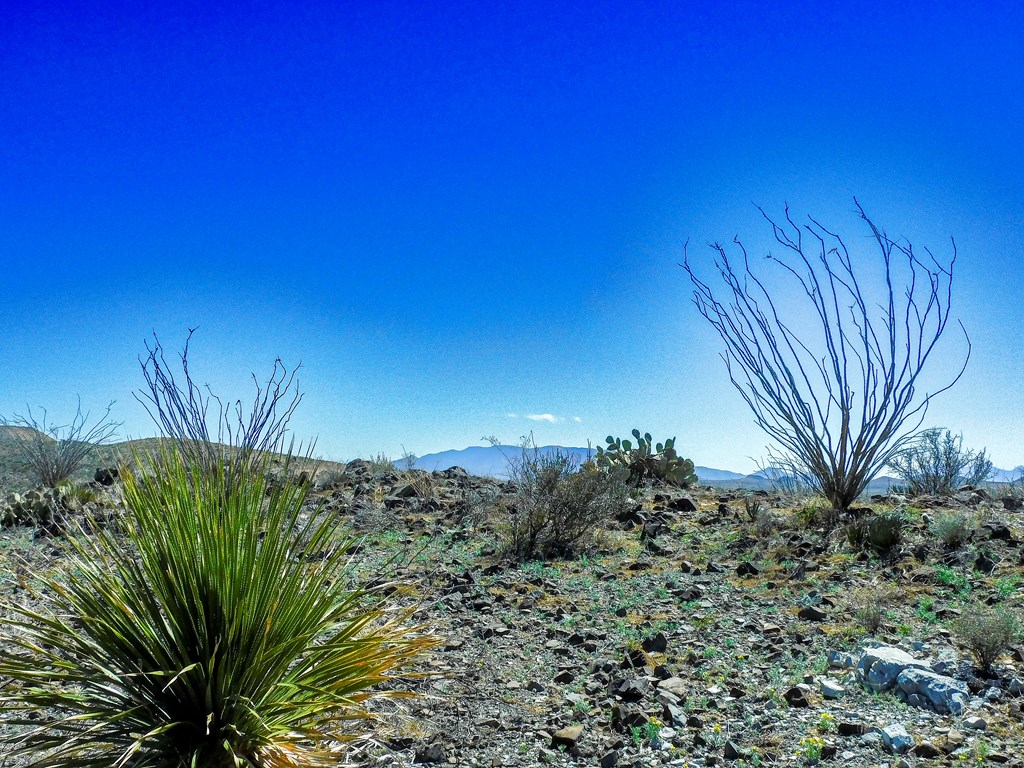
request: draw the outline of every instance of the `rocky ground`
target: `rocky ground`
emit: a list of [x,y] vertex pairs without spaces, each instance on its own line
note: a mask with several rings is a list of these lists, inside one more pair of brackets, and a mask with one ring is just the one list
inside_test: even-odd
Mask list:
[[[909,521],[901,542],[886,554],[854,546],[845,530],[851,519],[837,520],[816,500],[742,495],[705,488],[648,488],[575,559],[513,563],[502,555],[502,503],[512,487],[453,469],[437,473],[401,472],[359,461],[319,472],[313,497],[365,539],[355,557],[362,578],[392,577],[412,585],[418,619],[444,640],[417,667],[431,676],[409,683],[419,696],[382,706],[379,727],[347,760],[357,765],[560,766],[729,766],[830,764],[854,766],[1024,764],[1024,647],[1009,646],[989,673],[980,673],[956,623],[994,603],[1024,613],[1024,522],[1015,497],[968,490],[951,499],[874,498],[856,516],[863,521],[896,510]],[[0,530],[0,600],[24,599],[23,582],[60,566],[60,547],[45,533],[20,524]],[[954,513],[967,522],[969,538],[959,546],[945,546],[935,524]],[[116,483],[84,505],[117,507]]]

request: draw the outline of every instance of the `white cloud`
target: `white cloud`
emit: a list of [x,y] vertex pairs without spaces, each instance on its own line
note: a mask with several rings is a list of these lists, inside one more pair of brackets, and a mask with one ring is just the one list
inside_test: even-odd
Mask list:
[[521,414],[514,412],[506,412],[507,418],[523,418],[531,421],[540,422],[545,422],[553,424],[571,421],[575,423],[582,423],[582,419],[578,416],[566,417],[560,416],[550,413],[533,413]]
[[547,413],[541,414],[527,414],[525,417],[530,420],[535,421],[543,421],[551,423],[555,423],[561,420],[553,414]]

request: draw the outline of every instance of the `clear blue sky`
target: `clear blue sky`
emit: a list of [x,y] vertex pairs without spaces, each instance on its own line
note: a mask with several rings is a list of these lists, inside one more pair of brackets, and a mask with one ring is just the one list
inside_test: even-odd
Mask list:
[[[248,372],[266,373],[277,356],[302,366],[303,404],[292,425],[331,458],[465,447],[491,434],[511,443],[532,428],[539,443],[581,445],[639,427],[676,441],[699,464],[747,471],[766,445],[717,357],[721,343],[692,307],[687,276],[677,265],[688,237],[695,258],[711,255],[701,244],[740,235],[756,255],[768,250],[770,235],[752,202],[780,214],[784,200],[863,243],[852,196],[887,230],[946,255],[951,235],[960,247],[953,308],[974,340],[974,357],[959,386],[935,403],[927,423],[950,427],[1005,468],[1024,463],[1024,45],[1024,8],[1018,3],[799,3],[202,3],[57,5],[13,1],[0,24],[0,414],[39,404],[66,418],[77,394],[97,412],[111,399],[130,436],[152,435],[153,427],[130,393],[142,384],[137,358],[152,331],[174,350],[194,325],[192,368],[222,395],[248,395]],[[964,344],[951,333],[935,370],[950,371]]]

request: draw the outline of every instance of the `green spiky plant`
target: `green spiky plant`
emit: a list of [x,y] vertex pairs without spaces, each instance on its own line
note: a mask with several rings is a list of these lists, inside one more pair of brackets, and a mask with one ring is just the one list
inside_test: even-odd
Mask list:
[[65,580],[48,579],[45,609],[7,606],[14,618],[5,619],[7,652],[0,658],[0,678],[9,678],[0,696],[0,706],[13,711],[21,732],[0,734],[0,749],[28,758],[28,765],[51,768],[125,767],[140,768],[291,768],[339,764],[338,744],[358,734],[353,722],[370,716],[367,706],[371,697],[388,694],[371,688],[387,680],[434,640],[406,625],[408,615],[388,609],[378,594],[352,584],[346,545],[334,518],[304,510],[309,486],[296,481],[268,484],[268,461],[235,462],[229,470],[189,461],[174,447],[151,459],[136,457],[143,469],[122,469],[127,510],[117,529],[81,531],[70,539],[71,567]]
[[887,553],[892,551],[902,542],[905,529],[907,525],[907,518],[903,512],[897,510],[884,512],[866,517],[847,526],[846,531],[849,542],[856,549],[863,550],[869,548],[881,553]]

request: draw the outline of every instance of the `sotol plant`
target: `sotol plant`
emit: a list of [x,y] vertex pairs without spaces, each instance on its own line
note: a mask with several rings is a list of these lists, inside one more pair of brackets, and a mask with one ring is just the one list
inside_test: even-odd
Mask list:
[[293,481],[268,486],[268,459],[248,461],[227,471],[222,463],[196,463],[175,447],[154,458],[135,457],[141,470],[122,469],[126,510],[118,530],[96,529],[70,538],[68,580],[46,579],[45,607],[36,611],[17,605],[6,606],[2,623],[5,651],[0,661],[0,677],[7,678],[0,704],[24,730],[0,733],[0,751],[28,758],[27,765],[54,768],[133,766],[140,768],[284,768],[338,764],[337,743],[353,735],[344,722],[368,716],[367,700],[380,693],[371,690],[432,642],[412,631],[374,595],[352,583],[344,542],[338,535],[336,518],[304,511],[309,485]]
[[606,469],[613,478],[637,486],[650,479],[656,479],[682,487],[687,487],[697,482],[693,462],[678,456],[674,447],[674,438],[669,438],[663,443],[654,444],[650,433],[641,434],[637,428],[631,432],[636,441],[636,446],[628,439],[613,438],[610,434],[606,439],[607,447],[597,449],[595,460],[598,466]]

